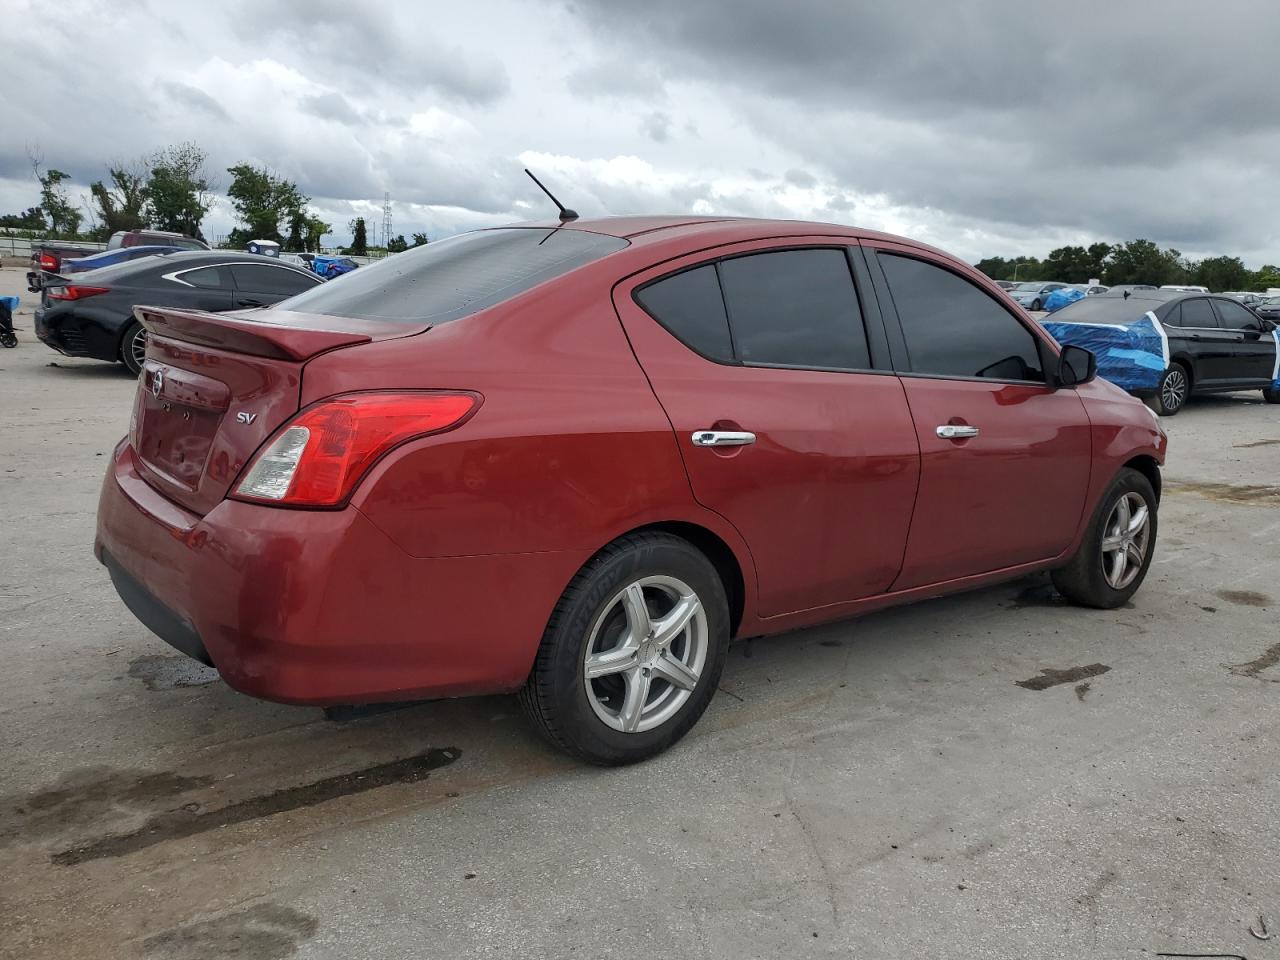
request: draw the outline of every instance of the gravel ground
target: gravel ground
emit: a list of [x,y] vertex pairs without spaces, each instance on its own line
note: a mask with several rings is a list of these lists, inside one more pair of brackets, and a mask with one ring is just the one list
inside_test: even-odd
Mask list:
[[[0,956],[8,958],[255,958],[613,957],[1140,958],[1162,951],[1280,958],[1280,941],[1250,936],[1260,914],[1279,932],[1280,641],[1275,556],[1280,532],[1280,410],[1251,393],[1194,402],[1168,425],[1171,441],[1157,559],[1131,606],[1108,614],[1060,605],[1042,577],[733,647],[718,698],[696,730],[671,753],[635,768],[603,770],[577,768],[535,740],[507,697],[438,702],[335,724],[315,710],[250,701],[169,650],[127,614],[91,553],[96,495],[111,447],[125,431],[134,383],[118,366],[60,358],[32,338],[29,307],[21,309],[17,350],[0,350],[0,519],[2,523],[0,721]],[[0,293],[22,292],[21,270],[0,270]]]

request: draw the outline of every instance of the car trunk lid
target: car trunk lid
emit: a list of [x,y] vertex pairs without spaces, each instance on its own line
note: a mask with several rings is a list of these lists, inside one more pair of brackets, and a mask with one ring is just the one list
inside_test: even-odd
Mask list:
[[266,439],[299,409],[303,369],[308,359],[326,352],[419,332],[424,328],[374,321],[298,314],[275,310],[217,314],[193,310],[140,306],[134,312],[147,331],[147,353],[140,377],[130,438],[143,476],[154,489],[201,516],[223,499],[248,460]]

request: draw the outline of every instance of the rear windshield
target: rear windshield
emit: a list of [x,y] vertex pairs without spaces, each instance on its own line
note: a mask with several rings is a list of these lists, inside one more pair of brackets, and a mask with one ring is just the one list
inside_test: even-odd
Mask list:
[[1140,319],[1150,310],[1157,309],[1166,301],[1142,298],[1137,296],[1127,298],[1104,295],[1096,295],[1078,300],[1055,312],[1047,319],[1056,322],[1127,324]]
[[337,316],[436,325],[468,316],[515,296],[539,284],[628,246],[627,240],[573,229],[505,228],[464,234],[399,253],[344,275],[280,303],[277,309]]

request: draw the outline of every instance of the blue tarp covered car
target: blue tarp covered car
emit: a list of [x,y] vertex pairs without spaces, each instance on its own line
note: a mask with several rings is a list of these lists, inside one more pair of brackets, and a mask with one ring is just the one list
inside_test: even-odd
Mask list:
[[1158,413],[1174,415],[1191,394],[1260,389],[1269,403],[1280,403],[1280,334],[1274,325],[1230,298],[1165,290],[1107,293],[1078,299],[1042,321],[1042,326],[1061,344],[1071,344],[1090,350],[1097,359],[1099,375],[1136,396],[1153,398]]
[[1081,299],[1086,295],[1084,291],[1074,287],[1064,287],[1051,291],[1043,302],[1044,309],[1049,312],[1055,312],[1071,303]]

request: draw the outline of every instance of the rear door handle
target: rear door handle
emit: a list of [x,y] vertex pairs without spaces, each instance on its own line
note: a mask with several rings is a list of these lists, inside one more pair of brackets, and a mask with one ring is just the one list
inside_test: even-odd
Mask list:
[[936,427],[936,433],[939,438],[952,440],[970,438],[978,436],[980,431],[977,427],[965,425],[946,424]]
[[693,432],[691,437],[693,445],[710,447],[721,446],[737,446],[753,444],[756,439],[755,433],[744,431],[728,431],[700,430]]

